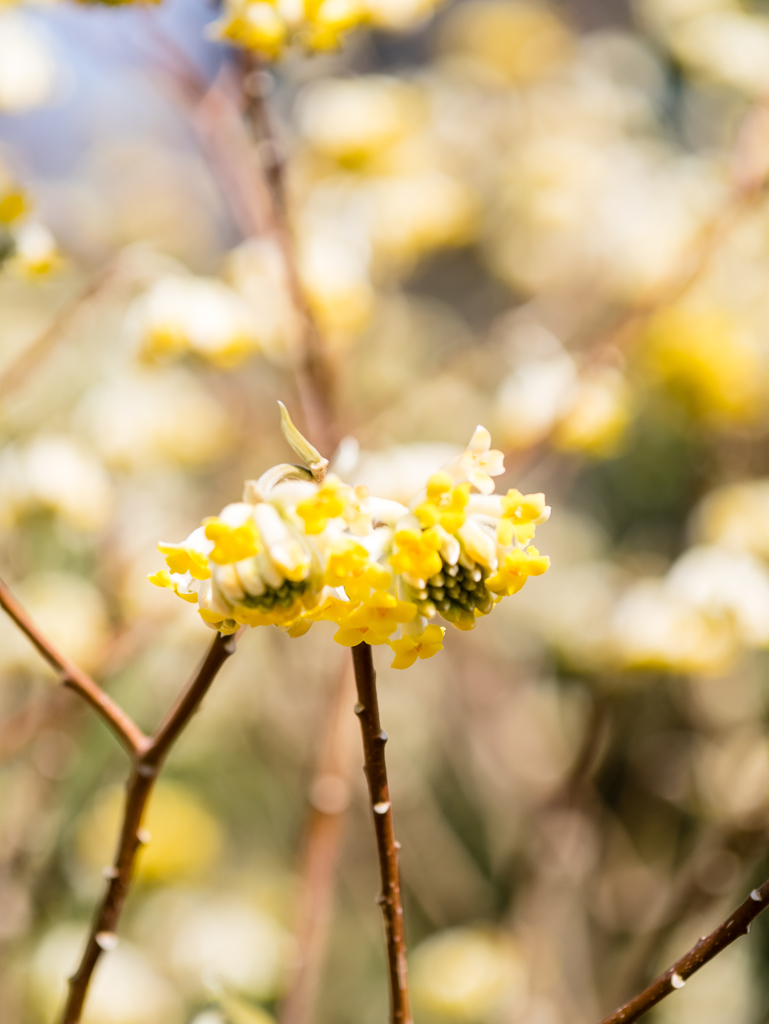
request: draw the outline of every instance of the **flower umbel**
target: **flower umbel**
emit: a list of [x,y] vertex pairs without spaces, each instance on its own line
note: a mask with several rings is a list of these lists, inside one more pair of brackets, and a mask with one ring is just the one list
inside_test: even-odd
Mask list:
[[243,500],[226,506],[218,516],[208,518],[181,543],[159,543],[168,567],[148,577],[153,584],[172,590],[186,602],[198,603],[200,616],[210,627],[227,634],[243,626],[278,625],[292,636],[302,636],[315,622],[330,621],[338,626],[334,639],[343,646],[389,644],[395,655],[392,667],[403,669],[442,650],[445,628],[431,621],[438,616],[458,629],[469,630],[503,598],[519,592],[529,577],[543,574],[550,564],[531,544],[537,526],[547,520],[550,510],[542,494],[523,494],[515,489],[495,496],[493,477],[503,472],[502,453],[490,449],[489,432],[478,426],[467,450],[430,478],[408,507],[372,496],[362,487],[353,488],[319,468],[318,454],[297,435],[294,449],[308,466],[274,466],[258,480],[246,482]]

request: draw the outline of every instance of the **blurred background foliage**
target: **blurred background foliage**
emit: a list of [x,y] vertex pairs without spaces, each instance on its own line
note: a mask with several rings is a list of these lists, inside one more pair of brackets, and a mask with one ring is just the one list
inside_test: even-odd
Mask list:
[[[379,664],[405,891],[416,1019],[423,1024],[591,1024],[720,920],[768,870],[769,782],[766,649],[769,645],[769,147],[769,8],[721,0],[608,0],[464,0],[439,6],[401,0],[369,4],[373,26],[351,35],[344,48],[308,57],[292,51],[257,83],[269,96],[278,142],[250,140],[239,114],[239,57],[207,33],[214,7],[168,0],[159,8],[0,3],[0,544],[4,574],[48,634],[150,729],[167,706],[210,635],[188,608],[146,583],[158,539],[185,536],[210,510],[238,497],[243,480],[290,456],[278,430],[277,397],[298,409],[291,369],[299,328],[280,250],[258,215],[266,172],[284,159],[300,280],[331,352],[347,442],[336,458],[340,476],[406,502],[481,420],[508,456],[503,486],[546,492],[554,513],[541,535],[553,569],[469,634],[451,633],[445,653],[402,676]],[[292,980],[307,802],[331,806],[311,783],[343,664],[328,627],[291,642],[276,630],[251,631],[174,753],[149,815],[151,836],[117,947],[100,966],[85,1021],[99,1024],[270,1024]],[[0,620],[0,1018],[6,1024],[51,1022],[112,852],[125,761],[100,724],[62,692],[24,639]],[[387,1014],[375,860],[357,747],[316,1021],[375,1024]],[[769,1011],[769,932],[762,924],[656,1010],[657,1024],[761,1024]]]

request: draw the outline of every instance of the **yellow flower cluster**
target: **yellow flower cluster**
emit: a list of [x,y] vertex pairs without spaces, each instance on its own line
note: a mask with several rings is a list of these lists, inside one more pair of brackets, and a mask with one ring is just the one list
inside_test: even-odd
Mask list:
[[368,10],[360,0],[226,0],[221,17],[211,26],[214,36],[256,52],[269,59],[279,58],[287,47],[295,42],[311,51],[337,49],[344,33],[368,19]]
[[[440,651],[445,629],[432,621],[439,616],[460,629],[469,629],[501,599],[520,590],[528,577],[545,573],[550,561],[530,545],[536,526],[550,515],[542,494],[523,495],[515,489],[495,496],[493,477],[503,472],[502,453],[491,449],[489,432],[478,426],[467,449],[431,478],[409,506],[372,496],[364,486],[351,487],[332,475],[324,477],[325,465],[309,454],[310,469],[287,465],[274,467],[256,481],[247,481],[242,501],[229,505],[216,517],[208,518],[181,543],[158,544],[168,566],[148,578],[158,586],[170,588],[185,601],[198,604],[201,617],[211,628],[230,634],[242,626],[277,625],[300,637],[317,621],[333,621],[338,627],[334,639],[343,646],[389,644],[395,655],[392,667],[405,668]],[[301,435],[295,450],[303,450]]]
[[12,181],[4,168],[0,164],[0,266],[7,263],[23,275],[33,277],[46,274],[56,268],[60,258],[53,238],[48,230],[32,216],[30,203],[26,193]]

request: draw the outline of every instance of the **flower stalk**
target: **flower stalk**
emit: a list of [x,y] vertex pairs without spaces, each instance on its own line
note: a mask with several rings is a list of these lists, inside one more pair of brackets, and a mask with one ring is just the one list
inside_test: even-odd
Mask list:
[[382,891],[377,901],[381,907],[385,926],[390,994],[391,1024],[412,1024],[409,996],[407,957],[399,873],[399,843],[395,840],[392,809],[388,784],[385,756],[386,733],[381,728],[371,647],[363,641],[352,649],[358,700],[355,710],[360,723],[364,750],[365,768],[372,810],[381,877]]

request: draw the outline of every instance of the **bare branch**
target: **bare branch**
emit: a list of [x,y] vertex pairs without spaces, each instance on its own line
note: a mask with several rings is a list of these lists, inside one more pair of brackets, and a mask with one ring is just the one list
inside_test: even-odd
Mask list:
[[391,1024],[412,1024],[409,1000],[407,959],[398,863],[400,846],[395,838],[384,751],[388,736],[381,728],[371,647],[363,641],[352,649],[358,698],[355,710],[360,722],[365,756],[365,767],[371,803],[383,891],[378,899],[384,917],[388,960],[391,1006]]
[[132,878],[138,851],[150,838],[142,833],[142,820],[157,777],[164,759],[180,734],[192,717],[225,661],[235,650],[235,637],[217,634],[205,658],[182,692],[163,722],[153,735],[136,761],[127,785],[125,805],[118,847],[113,866],[105,871],[108,881],[106,891],[93,921],[83,956],[75,974],[70,978],[68,998],[61,1019],[61,1024],[78,1024],[94,969],[102,953],[113,948],[116,942],[115,931]]
[[146,767],[159,767],[197,709],[223,664],[236,651],[237,633],[226,637],[218,633],[201,665],[183,690],[159,727],[153,734],[140,763]]
[[90,677],[67,658],[45,637],[2,580],[0,580],[0,605],[35,647],[46,662],[58,673],[62,684],[78,693],[91,706],[114,733],[129,753],[135,755],[143,751],[148,739],[133,721]]
[[707,936],[700,939],[692,949],[677,961],[641,993],[601,1021],[600,1024],[632,1024],[674,991],[683,987],[688,978],[715,957],[739,937],[748,933],[753,919],[769,906],[769,879],[760,888],[752,891],[750,895],[726,920]]
[[96,271],[77,292],[62,305],[45,328],[0,375],[0,397],[3,397],[23,383],[30,374],[51,350],[66,330],[70,328],[84,308],[95,298],[101,294],[104,289],[113,279],[118,267],[118,262],[116,258]]

